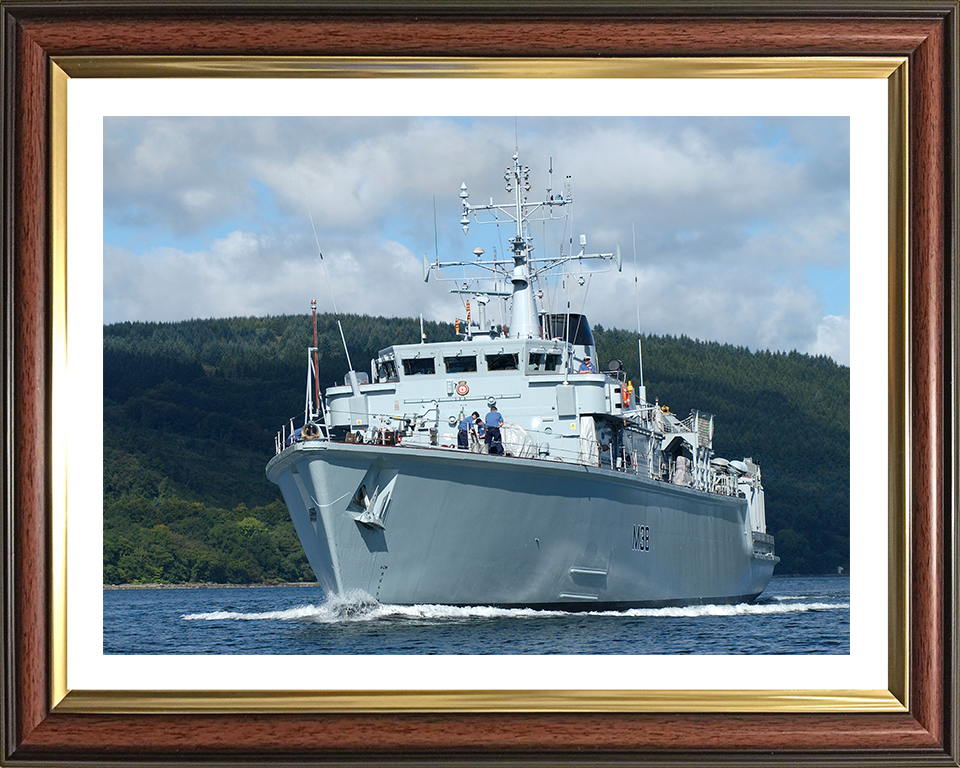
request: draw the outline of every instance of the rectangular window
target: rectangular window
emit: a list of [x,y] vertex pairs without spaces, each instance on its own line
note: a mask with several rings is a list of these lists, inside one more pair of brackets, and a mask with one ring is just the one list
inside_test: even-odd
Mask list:
[[562,355],[542,352],[530,352],[527,371],[531,373],[542,372],[554,372],[560,370],[561,367]]
[[572,314],[554,314],[542,316],[542,334],[545,339],[559,339],[581,346],[595,346],[590,326],[585,315]]
[[425,358],[403,359],[402,361],[404,373],[407,376],[433,374],[435,373],[435,362],[433,357],[423,357]]
[[477,360],[476,356],[456,356],[454,357],[445,357],[444,362],[447,373],[477,372]]
[[394,359],[384,359],[379,361],[378,362],[378,379],[381,381],[394,381],[398,380],[397,367]]
[[491,371],[518,370],[518,353],[500,353],[502,354],[486,355],[487,370]]

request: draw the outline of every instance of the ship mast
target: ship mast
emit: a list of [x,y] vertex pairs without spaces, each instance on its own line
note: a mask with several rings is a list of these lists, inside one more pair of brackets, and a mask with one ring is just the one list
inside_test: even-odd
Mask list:
[[488,211],[505,214],[515,222],[515,235],[510,241],[514,262],[510,277],[513,286],[511,295],[513,300],[509,334],[510,338],[530,338],[540,335],[536,300],[530,284],[531,279],[530,264],[533,249],[526,229],[531,213],[544,206],[562,206],[571,202],[562,198],[532,203],[525,202],[526,193],[530,191],[530,168],[519,163],[519,155],[516,151],[512,156],[513,163],[504,173],[505,189],[515,196],[512,204],[491,204],[474,206],[467,201],[469,196],[465,182],[461,187],[460,196],[463,203],[463,214],[461,219],[464,235],[468,232],[471,212],[476,219],[477,212]]
[[[459,194],[463,207],[460,223],[466,236],[472,218],[479,224],[498,224],[504,216],[515,223],[515,234],[510,240],[513,262],[511,270],[509,262],[481,260],[482,249],[477,249],[477,261],[428,262],[424,256],[424,280],[428,279],[430,271],[452,266],[476,267],[507,277],[512,284],[512,308],[508,336],[512,338],[535,338],[541,335],[536,297],[531,284],[533,279],[572,260],[597,259],[614,261],[619,271],[621,264],[619,244],[614,253],[586,254],[583,249],[577,254],[560,255],[555,257],[535,258],[529,227],[529,222],[561,219],[565,214],[562,209],[573,202],[568,177],[563,193],[553,194],[552,181],[552,158],[549,169],[550,179],[546,199],[534,202],[526,200],[530,189],[530,169],[519,161],[519,153],[515,151],[512,158],[512,165],[507,167],[504,177],[506,191],[513,194],[513,202],[503,204],[491,203],[480,205],[470,205],[468,188],[463,182]],[[492,296],[503,295],[496,291],[477,291]],[[458,293],[466,293],[466,289],[453,289]],[[489,212],[490,217],[481,217]],[[586,240],[581,236],[581,245]]]
[[523,191],[530,191],[529,174],[529,167],[521,167],[516,151],[513,156],[514,166],[511,180],[508,176],[510,169],[505,174],[507,192],[513,185],[516,198],[515,206],[518,213],[516,224],[516,236],[509,241],[513,250],[514,266],[511,279],[513,286],[513,303],[511,319],[511,333],[513,338],[528,338],[540,335],[536,303],[530,284],[530,275],[528,257],[532,249],[526,236],[526,218],[523,214]]

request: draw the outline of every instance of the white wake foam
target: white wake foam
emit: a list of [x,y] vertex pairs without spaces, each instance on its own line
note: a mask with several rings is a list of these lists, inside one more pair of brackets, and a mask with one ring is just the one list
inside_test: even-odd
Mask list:
[[319,605],[301,605],[283,610],[260,612],[217,611],[181,615],[181,619],[187,621],[304,621],[320,623],[362,622],[393,618],[420,621],[511,618],[520,619],[560,617],[575,615],[610,617],[721,617],[745,615],[770,615],[844,609],[849,609],[849,603],[806,602],[791,603],[783,602],[760,604],[710,605],[657,608],[639,608],[620,611],[590,611],[574,614],[556,610],[538,610],[523,608],[500,608],[479,606],[463,607],[440,605],[422,605],[404,606],[381,604],[364,592],[354,592],[342,597],[332,596]]
[[815,602],[811,603],[738,604],[730,605],[710,605],[648,609],[632,609],[621,612],[599,612],[594,615],[616,616],[698,617],[779,614],[826,610],[849,609],[849,603],[836,603]]
[[355,592],[342,597],[332,596],[319,605],[307,604],[284,610],[259,612],[216,611],[181,615],[181,619],[189,621],[202,620],[210,621],[227,620],[275,621],[306,620],[320,622],[334,622],[354,620],[368,620],[377,617],[381,604],[364,592]]

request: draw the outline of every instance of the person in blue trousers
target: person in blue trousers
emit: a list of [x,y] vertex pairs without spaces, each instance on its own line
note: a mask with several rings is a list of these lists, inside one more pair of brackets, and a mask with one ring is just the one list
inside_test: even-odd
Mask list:
[[504,451],[502,443],[501,428],[504,422],[503,418],[498,411],[495,402],[490,404],[490,410],[485,418],[485,442],[487,446],[488,453],[492,455],[503,455]]
[[468,450],[470,444],[469,437],[472,430],[475,434],[475,421],[479,419],[479,413],[473,412],[472,414],[463,418],[458,427],[458,449],[464,450]]

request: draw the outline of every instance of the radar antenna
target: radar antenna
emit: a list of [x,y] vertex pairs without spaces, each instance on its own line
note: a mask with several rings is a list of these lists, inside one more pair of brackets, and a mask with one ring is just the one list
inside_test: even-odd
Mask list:
[[[461,226],[466,236],[472,220],[479,224],[500,224],[505,220],[514,222],[515,234],[509,241],[512,252],[512,260],[483,260],[478,253],[476,260],[441,262],[438,256],[432,265],[424,259],[424,280],[428,279],[430,270],[438,271],[438,279],[455,279],[442,277],[442,269],[446,267],[473,267],[490,273],[490,279],[501,276],[513,283],[511,295],[513,302],[509,335],[514,338],[530,338],[540,336],[536,296],[531,286],[532,280],[571,261],[600,260],[611,262],[607,272],[615,266],[619,272],[623,267],[619,244],[612,253],[585,253],[585,237],[581,236],[581,252],[551,257],[534,257],[533,237],[528,229],[531,222],[561,220],[567,216],[566,207],[571,205],[573,201],[570,183],[565,183],[564,192],[554,194],[552,181],[553,165],[550,157],[547,194],[544,200],[530,202],[527,197],[530,190],[530,168],[521,164],[518,151],[513,154],[511,165],[507,167],[503,177],[506,191],[514,196],[511,203],[497,204],[491,199],[489,204],[473,205],[469,202],[469,194],[465,181],[458,192],[462,202]],[[468,291],[491,296],[505,295],[497,291]],[[458,288],[452,292],[460,293],[469,292]]]

